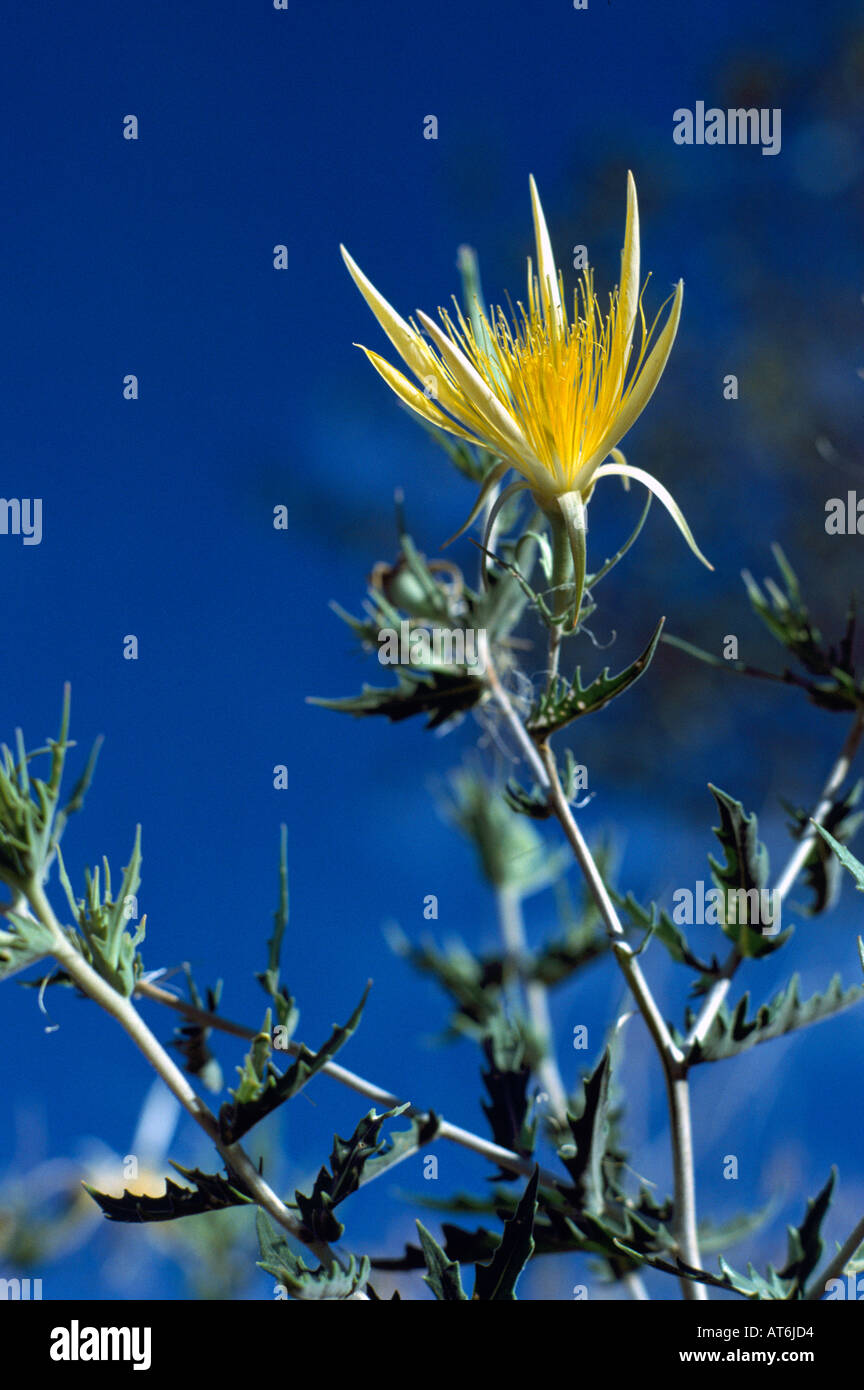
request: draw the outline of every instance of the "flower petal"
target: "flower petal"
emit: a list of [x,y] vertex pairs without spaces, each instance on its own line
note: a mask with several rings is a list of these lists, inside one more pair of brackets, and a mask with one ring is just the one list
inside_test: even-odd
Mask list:
[[640,291],[640,238],[638,204],[635,182],[632,173],[628,170],[627,183],[627,210],[624,247],[622,253],[621,276],[619,291],[619,312],[622,329],[626,337],[625,365],[631,344],[638,310]]
[[549,234],[534,178],[532,174],[529,179],[535,235],[541,296],[547,322],[550,316],[550,309],[555,316],[559,327],[563,329],[562,305],[557,272]]
[[699,549],[681,510],[670,493],[659,481],[646,471],[623,462],[613,462],[599,467],[594,476],[595,480],[605,476],[616,476],[629,477],[644,484],[659,499],[669,512],[696,557],[710,570],[714,569]]
[[428,315],[418,310],[418,316],[435,344],[467,402],[488,426],[492,442],[500,452],[505,452],[518,463],[530,466],[532,457],[530,448],[514,420],[463,353]]
[[672,348],[679,324],[683,297],[683,280],[679,280],[675,291],[673,303],[666,323],[653,348],[635,379],[631,381],[620,406],[607,430],[589,459],[584,464],[574,485],[584,488],[584,479],[592,477],[597,464],[602,462],[630,429],[644,409],[651,397],[661,377]]
[[362,345],[357,344],[387,384],[405,405],[433,425],[460,437],[476,445],[481,442],[472,434],[453,421],[439,409],[432,399],[422,392],[383,357]]
[[387,336],[409,368],[421,379],[434,371],[434,359],[419,333],[406,322],[374,287],[344,247],[339,245],[343,260],[355,283]]
[[487,562],[489,557],[488,548],[495,523],[501,511],[513,496],[520,491],[529,489],[529,485],[524,479],[519,479],[504,489],[496,499],[490,510],[486,523],[482,545],[481,579],[484,591],[488,588],[488,581]]
[[463,535],[479,514],[494,489],[511,467],[510,462],[505,460],[495,465],[486,476],[474,505],[462,527],[442,544],[441,549],[448,547],[451,543]]

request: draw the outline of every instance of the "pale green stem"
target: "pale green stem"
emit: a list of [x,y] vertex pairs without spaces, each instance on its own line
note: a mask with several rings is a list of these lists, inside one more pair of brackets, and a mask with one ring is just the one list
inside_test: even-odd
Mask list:
[[[440,1119],[435,1138],[451,1142],[516,1174],[528,1177],[534,1175],[534,1162],[472,1132]],[[258,1030],[202,1009],[179,998],[151,982],[141,980],[136,983],[135,992],[145,998],[168,1007],[189,1020],[235,1037],[251,1040],[258,1036]],[[335,1062],[327,1062],[320,1072],[385,1109],[397,1108],[405,1104],[396,1094],[369,1081]],[[566,1181],[561,1175],[540,1166],[539,1175],[542,1185],[559,1191]],[[648,1299],[639,1274],[634,1272],[624,1277],[634,1299]],[[403,1113],[410,1118],[428,1119],[429,1113],[409,1104]],[[285,1051],[296,1056],[301,1050],[301,1044],[290,1042]],[[419,1150],[417,1146],[404,1150],[403,1160]]]
[[[530,1177],[534,1170],[534,1162],[446,1120],[441,1120],[435,1137],[452,1142],[520,1175]],[[258,1030],[201,1009],[178,998],[153,983],[138,980],[135,987],[136,993],[168,1007],[192,1021],[242,1039],[251,1040],[258,1036]],[[394,1093],[360,1076],[335,1062],[326,1062],[321,1072],[385,1109],[393,1109],[403,1105],[404,1101]],[[541,1168],[540,1172],[541,1182],[552,1187],[560,1187],[563,1183],[560,1175]],[[429,1113],[410,1104],[404,1113],[410,1118],[428,1118]],[[285,1049],[290,1055],[298,1055],[302,1044],[290,1042]]]
[[[505,951],[505,979],[511,973],[521,982],[525,997],[528,1018],[537,1043],[543,1054],[535,1071],[543,1091],[548,1095],[550,1108],[558,1124],[566,1125],[567,1095],[555,1057],[553,1035],[546,988],[540,981],[523,978],[519,966],[529,958],[520,893],[514,887],[503,887],[496,890],[500,929]],[[512,968],[510,972],[506,969],[508,959]]]
[[820,1274],[803,1297],[809,1301],[819,1301],[825,1293],[827,1284],[833,1279],[842,1278],[847,1264],[851,1261],[864,1241],[864,1218],[862,1218],[844,1244],[821,1275]]
[[80,990],[118,1022],[175,1097],[213,1143],[227,1165],[241,1178],[256,1202],[282,1227],[309,1247],[324,1265],[333,1266],[336,1257],[324,1241],[310,1241],[301,1221],[297,1220],[264,1180],[251,1160],[239,1144],[227,1144],[222,1140],[216,1118],[141,1018],[131,1001],[114,990],[89,964],[70,942],[55,914],[41,884],[35,883],[28,889],[27,896],[34,914],[42,924],[50,929],[54,938],[52,954]]
[[[808,857],[817,835],[816,826],[822,824],[834,805],[835,800],[847,777],[864,733],[864,710],[859,710],[837,759],[824,786],[810,825],[799,840],[774,889],[775,901],[783,902],[795,883]],[[732,979],[743,959],[737,948],[733,948],[722,967],[721,976],[713,984],[687,1038],[688,1053],[698,1043],[704,1042],[728,994]]]
[[[652,1037],[662,1065],[667,1089],[675,1184],[674,1203],[677,1241],[681,1258],[694,1267],[702,1267],[698,1245],[693,1172],[693,1154],[688,1085],[684,1055],[674,1042],[626,936],[614,905],[561,787],[554,755],[546,743],[538,750],[516,713],[490,661],[487,665],[487,679],[504,717],[555,813],[570,844],[611,940],[612,949]],[[705,1287],[683,1277],[680,1281],[684,1298],[689,1301],[705,1301],[708,1297]]]

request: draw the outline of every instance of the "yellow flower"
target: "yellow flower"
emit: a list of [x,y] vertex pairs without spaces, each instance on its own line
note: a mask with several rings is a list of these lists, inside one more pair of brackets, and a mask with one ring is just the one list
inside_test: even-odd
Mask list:
[[[678,281],[664,327],[655,337],[660,314],[647,329],[642,304],[638,207],[634,179],[628,174],[627,213],[620,286],[610,298],[609,312],[604,317],[594,291],[592,270],[585,270],[568,314],[561,273],[556,268],[546,224],[533,176],[530,185],[537,252],[537,274],[528,262],[527,306],[519,302],[509,316],[500,307],[487,314],[476,300],[466,316],[454,299],[455,315],[439,309],[440,324],[418,311],[419,323],[403,320],[364,275],[343,246],[342,255],[350,274],[419,387],[373,350],[362,349],[395,394],[427,422],[497,454],[501,462],[490,472],[464,529],[468,527],[507,471],[514,468],[521,478],[498,497],[494,511],[521,487],[529,489],[556,529],[564,523],[578,572],[584,569],[585,506],[598,479],[612,475],[641,482],[666,506],[697,558],[712,568],[699,550],[680,509],[666,488],[648,472],[627,463],[617,446],[645,408],[665,368],[679,324],[684,282]],[[641,327],[638,351],[632,346],[637,318]]]

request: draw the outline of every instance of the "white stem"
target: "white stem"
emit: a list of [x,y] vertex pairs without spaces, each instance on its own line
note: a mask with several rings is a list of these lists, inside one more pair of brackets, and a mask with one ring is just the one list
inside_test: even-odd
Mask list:
[[238,1143],[228,1144],[222,1140],[216,1118],[194,1090],[189,1081],[147,1026],[130,1000],[118,993],[94,970],[69,941],[53,911],[41,884],[34,884],[27,896],[38,919],[53,932],[56,942],[51,953],[82,992],[99,1005],[118,1022],[182,1106],[210,1138],[225,1162],[242,1180],[257,1203],[281,1226],[308,1246],[324,1264],[332,1265],[336,1260],[326,1242],[310,1241],[301,1221],[297,1220],[261,1176],[252,1161]]
[[[562,789],[554,755],[546,743],[539,751],[515,711],[491,663],[487,663],[487,679],[504,717],[558,818],[609,934],[613,951],[653,1039],[662,1065],[667,1089],[675,1184],[674,1203],[677,1240],[681,1257],[695,1268],[701,1265],[697,1232],[689,1092],[684,1055],[674,1042],[626,936],[614,905]],[[703,1301],[709,1298],[704,1286],[683,1277],[680,1281],[684,1298],[689,1301]]]
[[[543,1055],[536,1069],[537,1076],[543,1090],[547,1093],[551,1110],[557,1123],[566,1125],[567,1095],[554,1053],[554,1044],[547,989],[540,981],[525,978],[520,973],[521,964],[529,959],[520,894],[514,887],[506,887],[497,889],[496,896],[501,932],[506,958],[510,961],[516,980],[520,980],[524,991],[529,1022]],[[505,980],[508,973],[505,960]]]
[[[807,859],[817,835],[816,825],[822,824],[834,805],[836,798],[846,779],[864,733],[864,711],[859,711],[849,732],[839,755],[831,770],[811,819],[816,824],[810,824],[802,835],[780,876],[774,889],[775,901],[783,902],[796,881]],[[687,1038],[688,1053],[698,1043],[704,1042],[728,994],[732,979],[743,959],[737,948],[733,948],[723,966],[720,977],[711,988]]]
[[807,1301],[817,1301],[821,1299],[829,1282],[833,1279],[842,1277],[846,1266],[853,1258],[864,1241],[864,1217],[856,1226],[852,1233],[822,1274],[818,1278],[804,1296]]

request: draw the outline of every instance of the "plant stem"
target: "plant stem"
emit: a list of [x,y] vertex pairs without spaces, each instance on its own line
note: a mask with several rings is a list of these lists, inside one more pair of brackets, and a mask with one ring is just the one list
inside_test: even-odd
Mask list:
[[833,1279],[842,1277],[846,1265],[854,1256],[864,1241],[864,1217],[858,1223],[845,1243],[826,1268],[823,1274],[818,1277],[804,1295],[805,1300],[812,1301],[817,1301],[821,1299],[829,1282]]
[[[516,1174],[528,1177],[533,1175],[535,1163],[472,1132],[439,1118],[439,1126],[434,1139],[444,1139],[468,1150]],[[258,1036],[258,1030],[204,1010],[147,981],[136,982],[135,992],[145,998],[168,1007],[191,1021],[245,1040],[252,1040]],[[333,1062],[327,1062],[321,1072],[386,1109],[400,1107],[403,1103],[398,1096]],[[542,1186],[559,1191],[568,1182],[563,1176],[540,1166],[539,1175]],[[634,1299],[647,1300],[648,1296],[638,1272],[632,1272],[624,1280]],[[409,1118],[429,1119],[431,1113],[409,1104],[404,1112]],[[288,1043],[285,1050],[294,1056],[301,1051],[301,1043]],[[404,1150],[403,1159],[418,1151],[414,1148]]]
[[[671,1128],[674,1175],[676,1233],[681,1257],[694,1268],[701,1268],[696,1212],[694,1169],[689,1086],[686,1071],[676,1075],[670,1066],[664,1065]],[[708,1301],[706,1286],[689,1279],[681,1279],[683,1298],[688,1301]]]
[[[553,753],[547,742],[538,750],[514,709],[491,663],[487,661],[487,679],[503,715],[555,813],[571,847],[608,932],[616,958],[653,1039],[663,1068],[667,1091],[673,1159],[676,1236],[681,1258],[693,1267],[700,1267],[693,1172],[693,1155],[688,1082],[684,1055],[674,1042],[626,936],[615,907],[563,791]],[[680,1281],[684,1300],[705,1301],[709,1297],[704,1287],[684,1277]]]
[[[846,779],[864,734],[864,710],[859,710],[824,786],[809,825],[801,836],[774,889],[775,899],[783,902],[796,881],[806,861],[817,835],[816,825],[821,825],[834,806],[836,798]],[[720,975],[711,988],[687,1038],[688,1055],[696,1044],[704,1042],[727,995],[733,978],[743,959],[737,948],[733,948],[722,967]]]
[[[141,980],[136,983],[135,992],[139,995],[166,1006],[192,1021],[245,1040],[253,1040],[260,1031],[201,1009],[180,999],[152,983]],[[455,1143],[521,1176],[532,1176],[535,1167],[534,1162],[445,1120],[440,1120],[436,1137]],[[385,1109],[392,1109],[405,1104],[397,1095],[334,1062],[326,1062],[321,1072]],[[547,1186],[560,1187],[566,1181],[562,1176],[540,1168],[541,1181]],[[410,1104],[404,1113],[410,1118],[429,1118],[429,1112]],[[285,1049],[291,1055],[298,1055],[302,1044],[290,1042]]]
[[[547,988],[539,981],[522,978],[521,983],[524,991],[529,1021],[542,1055],[536,1069],[537,1078],[547,1095],[555,1121],[566,1126],[567,1096],[555,1055]],[[505,950],[505,972],[508,961],[519,979],[520,964],[529,958],[520,892],[514,887],[502,887],[495,890],[502,939]]]
[[27,896],[36,917],[51,930],[56,942],[51,953],[82,992],[118,1022],[175,1097],[213,1143],[229,1168],[239,1176],[257,1203],[282,1227],[310,1248],[323,1264],[331,1266],[336,1263],[333,1253],[325,1242],[310,1239],[302,1222],[296,1219],[259,1173],[252,1161],[239,1144],[227,1144],[222,1140],[217,1119],[141,1018],[131,1001],[112,988],[89,964],[70,942],[55,914],[41,884],[35,882],[28,890]]

